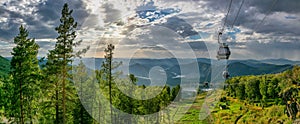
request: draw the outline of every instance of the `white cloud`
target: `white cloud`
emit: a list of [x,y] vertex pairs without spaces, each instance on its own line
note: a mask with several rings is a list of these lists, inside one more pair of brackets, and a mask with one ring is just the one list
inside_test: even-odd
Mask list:
[[0,44],[1,48],[0,46],[0,52],[1,54],[0,55],[3,56],[11,56],[11,54],[10,54],[12,49],[15,45],[13,43],[9,42],[1,41],[0,39]]
[[13,1],[9,0],[4,2],[1,4],[5,4],[8,10],[11,10],[9,11],[20,13],[22,15],[30,15],[34,14],[37,10],[37,5],[41,4],[39,3],[43,3],[47,0],[25,0]]

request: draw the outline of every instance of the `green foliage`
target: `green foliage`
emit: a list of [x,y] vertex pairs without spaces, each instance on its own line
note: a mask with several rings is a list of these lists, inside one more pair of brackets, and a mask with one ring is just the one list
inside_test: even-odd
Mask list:
[[70,73],[71,69],[72,69],[70,65],[73,61],[74,57],[77,57],[88,50],[88,48],[82,50],[75,53],[74,47],[80,45],[81,41],[75,43],[77,23],[72,16],[73,9],[69,11],[68,4],[64,4],[60,21],[61,24],[57,27],[55,29],[59,35],[58,35],[56,44],[54,49],[49,51],[48,58],[44,71],[46,76],[45,79],[47,80],[44,86],[47,90],[45,102],[45,107],[47,114],[54,115],[56,116],[50,116],[44,119],[51,120],[55,119],[54,123],[70,123],[73,117],[73,110],[76,105],[77,96],[76,95],[74,84],[71,82],[72,76]]
[[278,92],[279,94],[278,90],[276,90],[278,87],[279,80],[275,77],[274,77],[266,84],[267,86],[267,93],[270,98],[274,98],[278,97]]
[[179,95],[180,89],[180,85],[175,86],[177,87],[172,88],[171,92],[170,101],[176,101],[180,100],[178,99],[175,100],[175,99],[178,95],[178,98],[180,98],[180,93]]
[[[89,124],[95,122],[89,114],[98,115],[100,121],[105,115],[110,114],[117,123],[139,123],[138,119],[131,115],[143,115],[155,113],[157,122],[151,123],[159,123],[161,119],[166,117],[170,118],[169,109],[161,113],[173,101],[180,101],[180,87],[179,85],[171,89],[169,86],[138,86],[136,77],[132,74],[125,78],[118,78],[120,72],[115,71],[121,63],[113,62],[113,55],[114,46],[110,43],[105,50],[105,60],[102,64],[101,70],[90,72],[82,62],[72,70],[71,65],[75,57],[79,57],[89,49],[89,47],[75,52],[75,47],[79,46],[82,41],[76,42],[76,32],[77,24],[75,20],[72,16],[73,10],[69,10],[68,4],[64,4],[61,14],[60,23],[55,29],[58,35],[54,50],[50,50],[47,56],[47,62],[42,70],[40,70],[37,57],[39,47],[33,39],[28,38],[28,31],[21,25],[20,32],[14,39],[15,46],[12,53],[13,57],[11,62],[0,56],[0,116],[4,115],[8,119],[15,123],[85,123]],[[246,103],[240,103],[226,97],[222,97],[220,105],[228,109],[220,111],[215,111],[220,120],[231,123],[236,122],[235,118],[241,117],[240,121],[252,123],[272,123],[290,121],[285,113],[292,118],[296,118],[298,111],[296,110],[297,106],[300,101],[300,67],[296,66],[292,69],[279,74],[256,76],[251,76],[235,77],[226,81],[227,85],[226,91],[228,95],[236,98]],[[140,100],[132,98],[123,93],[119,88],[123,88],[131,94],[142,94],[145,90],[151,93],[161,92],[156,97],[145,100]],[[185,117],[182,119],[183,123],[198,123],[198,121],[192,122],[191,119],[198,119],[200,105],[193,105]],[[123,117],[118,113],[102,104],[103,99],[97,99],[96,97],[100,91],[104,97],[110,101],[111,105],[124,112],[131,114],[129,117]],[[91,88],[95,86],[95,79],[99,85],[99,89]],[[114,123],[108,120],[102,120],[105,123]],[[194,103],[200,104],[204,98]],[[261,110],[262,105],[267,107]],[[74,90],[77,86],[78,93]],[[87,74],[91,72],[93,76]],[[116,83],[122,83],[117,86]],[[248,105],[249,101],[252,105]],[[260,119],[254,120],[259,117]],[[140,97],[146,97],[141,95]]]
[[0,57],[0,78],[8,78],[8,77],[10,70],[10,61],[5,58],[1,56]]
[[96,91],[93,85],[93,79],[90,79],[94,76],[92,75],[88,75],[89,71],[82,61],[80,61],[80,62],[77,66],[73,67],[73,71],[72,73],[74,74],[73,81],[77,89],[78,93],[77,99],[75,99],[76,103],[75,108],[73,113],[74,119],[74,123],[77,124],[79,123],[84,124],[90,124],[94,121],[93,119],[87,111],[86,108],[85,107],[89,107],[91,108],[87,108],[89,110],[94,109],[93,106],[93,101],[95,98]]
[[[4,82],[2,78],[0,78],[0,99],[1,97],[0,102],[0,117],[4,115],[4,109],[6,102],[7,104],[6,94],[4,88]],[[0,120],[1,122],[1,118]]]
[[[298,112],[295,108],[300,105],[299,102],[300,94],[299,89],[300,91],[300,82],[299,78],[300,72],[300,66],[295,66],[292,70],[288,70],[284,72],[277,74],[273,74],[258,76],[251,76],[235,77],[231,79],[226,82],[228,85],[226,91],[228,96],[232,96],[236,97],[242,101],[243,95],[249,103],[253,103],[258,106],[263,107],[275,105],[286,105],[286,111],[287,115],[294,119],[295,119]],[[245,88],[243,89],[243,85]]]
[[246,95],[245,90],[245,84],[244,83],[240,83],[242,84],[235,86],[237,87],[236,90],[236,95],[238,99],[243,100],[244,100]]
[[[281,123],[291,123],[292,121],[285,113],[285,106],[281,105],[275,105],[262,109],[257,103],[254,105],[247,104],[247,101],[243,100],[238,100],[231,97],[227,97],[227,99],[226,103],[224,102],[220,102],[219,104],[223,105],[227,105],[228,108],[224,110],[217,107],[213,110],[212,114],[214,122],[212,123],[226,123],[224,124],[231,123]],[[226,104],[229,102],[231,104]]]
[[[91,86],[88,86],[93,79],[87,75],[86,67],[81,63],[76,67],[75,71],[71,74],[71,65],[74,57],[80,57],[81,54],[86,52],[88,48],[82,50],[75,53],[73,48],[80,45],[81,41],[75,43],[76,35],[75,31],[77,24],[71,15],[73,11],[69,9],[67,4],[65,4],[62,10],[62,15],[60,19],[61,24],[57,27],[55,29],[58,33],[57,41],[53,50],[50,50],[47,56],[47,61],[42,71],[44,75],[41,75],[38,64],[37,56],[38,45],[31,39],[23,38],[28,36],[27,31],[21,27],[20,30],[20,37],[15,37],[15,43],[18,44],[13,53],[11,77],[6,80],[0,82],[1,89],[10,89],[6,91],[0,90],[0,95],[9,96],[9,99],[2,99],[0,101],[7,104],[1,104],[1,106],[5,106],[7,117],[10,117],[18,123],[22,123],[31,121],[35,123],[38,119],[38,123],[93,123],[93,119],[89,115],[80,101],[81,98],[85,99],[86,105],[91,99],[87,99],[95,96],[91,95],[97,91],[88,91],[89,96],[83,96],[83,91],[84,91]],[[112,62],[112,50],[106,49],[106,61],[102,64],[102,68],[103,69],[96,71],[98,81],[100,84],[100,89],[106,97],[111,96],[111,101],[114,106],[123,111],[128,113],[141,115],[150,114],[160,111],[170,104],[171,101],[174,100],[180,91],[179,85],[172,89],[168,86],[163,86],[161,93],[154,98],[147,100],[136,100],[122,93],[116,86],[115,82],[121,79],[117,78],[119,73],[112,73],[112,70],[117,68],[121,63]],[[162,87],[154,86],[138,86],[138,90],[133,90],[132,93],[140,93],[144,90],[157,91]],[[131,74],[124,84],[132,83],[136,86],[137,78]],[[73,82],[75,80],[80,83],[78,95],[76,94]],[[19,107],[24,106],[24,119],[18,119],[23,110],[14,108],[13,106]],[[20,91],[22,91],[20,99],[18,96]],[[19,88],[17,84],[22,84],[23,85]],[[39,94],[42,88],[43,94]],[[126,87],[130,90],[130,88],[125,85],[122,87]],[[43,83],[40,84],[41,79],[43,79]],[[72,77],[74,73],[77,77]],[[132,118],[131,123],[135,120]],[[3,82],[8,82],[3,85]]]
[[12,79],[8,85],[8,89],[13,90],[9,96],[9,101],[6,113],[8,113],[10,117],[14,118],[13,121],[18,123],[33,122],[36,115],[38,111],[38,99],[40,95],[40,90],[39,86],[40,80],[40,73],[37,56],[39,46],[36,44],[34,39],[28,39],[28,31],[22,26],[19,28],[20,32],[14,39],[14,43],[17,45],[13,49],[12,55],[13,55],[11,62],[11,71]]
[[[101,70],[96,70],[96,75],[98,82],[100,85],[100,90],[103,95],[107,100],[111,100],[111,104],[119,110],[134,115],[143,115],[152,114],[160,111],[161,110],[165,109],[178,94],[180,90],[179,85],[172,89],[168,86],[144,86],[146,85],[141,86],[137,86],[137,79],[134,75],[130,74],[127,78],[119,78],[118,75],[120,73],[115,71],[121,63],[113,62],[113,45],[109,44],[105,50],[105,56],[106,60],[102,64]],[[124,116],[119,113],[113,111],[108,113],[108,114],[112,113],[112,118],[114,121],[118,120],[118,123],[130,123],[137,122],[136,117],[130,116],[125,118],[121,116]],[[146,96],[140,95],[138,99],[132,98],[123,93],[120,89],[124,89],[127,93],[132,94],[143,94],[142,92],[152,93],[161,92],[153,98],[145,100],[139,100]],[[159,113],[156,118],[159,122]],[[111,121],[104,121],[109,123]],[[150,94],[144,94],[145,95],[152,95]],[[118,83],[118,88],[116,84],[116,83]],[[159,90],[162,88],[162,91]],[[112,73],[114,69],[114,73]],[[101,113],[103,112],[98,112]]]
[[247,98],[249,98],[251,100],[255,100],[259,99],[261,95],[259,89],[259,83],[260,83],[258,79],[254,77],[250,77],[246,83],[245,84],[245,93],[247,94]]
[[268,89],[268,83],[266,79],[266,76],[262,76],[262,78],[259,85],[260,92],[262,96],[262,99],[265,101],[268,97],[268,91],[267,93]]
[[73,117],[74,117],[73,123],[90,124],[94,121],[92,117],[90,116],[85,107],[90,106],[91,108],[89,110],[93,109],[93,100],[95,99],[95,95],[94,95],[96,92],[94,86],[91,86],[93,83],[91,79],[90,75],[88,75],[88,70],[87,68],[81,60],[79,64],[79,65],[75,67],[72,68],[74,68],[72,73],[74,74],[73,81],[77,89],[78,93],[77,99],[75,99],[76,103],[75,108],[73,113]]

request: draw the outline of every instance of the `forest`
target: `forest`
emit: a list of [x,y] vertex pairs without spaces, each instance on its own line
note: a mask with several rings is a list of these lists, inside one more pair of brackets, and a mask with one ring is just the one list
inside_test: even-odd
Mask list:
[[[110,43],[105,50],[105,62],[101,63],[96,63],[102,68],[99,70],[89,70],[82,62],[75,66],[71,66],[73,61],[89,50],[89,47],[76,51],[75,48],[79,46],[82,41],[76,41],[76,33],[77,23],[72,16],[73,10],[69,9],[68,4],[65,4],[61,12],[60,24],[55,29],[58,34],[57,40],[54,49],[49,51],[46,57],[39,59],[37,58],[39,47],[34,38],[29,38],[29,33],[25,27],[21,25],[19,29],[19,34],[14,39],[15,46],[12,51],[12,58],[10,63],[1,56],[1,62],[6,67],[1,67],[0,88],[0,120],[9,123],[79,123],[90,124],[99,122],[104,123],[134,123],[142,120],[131,117],[120,117],[110,105],[110,109],[106,109],[102,98],[109,99],[109,103],[118,109],[129,114],[140,115],[152,114],[158,112],[173,101],[179,92],[180,88],[179,85],[171,89],[169,86],[164,86],[162,93],[155,97],[149,100],[137,100],[127,96],[120,91],[116,86],[117,81],[122,82],[124,88],[130,83],[138,87],[137,90],[127,89],[131,92],[140,92],[147,87],[135,85],[138,79],[133,75],[130,75],[126,78],[118,78],[118,73],[112,73],[121,63],[113,62],[113,54],[114,46]],[[83,106],[83,102],[88,102],[92,107],[88,109]],[[95,94],[100,92],[105,97],[95,98]],[[152,86],[148,90],[155,92],[158,87]],[[89,113],[86,110],[93,110],[97,108],[97,111]],[[159,121],[159,114],[157,114],[157,121]],[[111,118],[105,117],[107,113]],[[97,115],[97,120],[92,119]],[[93,96],[83,96],[88,94]],[[97,101],[87,101],[89,100],[99,100]],[[88,75],[97,75],[90,77]],[[78,92],[75,90],[79,87]]]
[[[85,53],[89,50],[89,46],[79,50],[77,49],[83,41],[77,41],[76,36],[76,29],[78,25],[76,21],[72,16],[73,10],[69,9],[68,4],[64,4],[61,13],[60,24],[54,29],[57,33],[56,43],[54,49],[48,51],[48,55],[38,60],[39,45],[36,43],[34,38],[29,38],[29,33],[25,27],[21,25],[19,29],[19,34],[14,37],[15,46],[11,53],[12,59],[9,61],[0,56],[0,63],[3,63],[0,72],[0,122],[15,123],[21,124],[28,123],[33,123],[94,124],[99,122],[106,123],[174,123],[174,114],[178,111],[167,108],[174,101],[180,101],[181,89],[179,85],[172,87],[165,85],[157,96],[150,99],[144,100],[146,96],[141,95],[141,98],[135,99],[123,93],[120,89],[124,90],[130,94],[142,94],[143,90],[147,90],[155,93],[160,91],[161,86],[153,86],[137,85],[138,79],[132,74],[127,75],[127,77],[120,77],[121,72],[115,71],[122,63],[114,61],[114,44],[109,44],[105,46],[104,54],[105,61],[101,63],[95,63],[102,68],[98,70],[92,70],[86,67],[81,60],[77,66],[71,66],[75,59],[80,60]],[[300,67],[296,65],[293,69],[276,74],[269,74],[254,76],[243,76],[233,77],[226,81],[222,97],[219,102],[219,106],[214,109],[212,116],[198,123],[207,123],[211,122],[220,123],[234,123],[244,119],[244,124],[248,121],[246,117],[250,110],[249,118],[254,123],[279,123],[290,122],[300,117],[299,110],[300,94],[299,90],[300,82]],[[200,119],[191,120],[189,116],[198,117],[199,113],[188,112],[178,123],[197,123]],[[233,116],[231,111],[229,113],[221,113],[231,109],[233,104],[242,103],[235,110],[244,114]],[[252,115],[251,113],[265,112],[265,109],[268,114],[255,121],[260,115]],[[207,93],[199,92],[198,96],[201,100]],[[258,108],[256,112],[247,105]],[[142,117],[134,115],[147,115],[154,114],[151,116],[146,116]],[[195,100],[194,105],[201,104]],[[100,93],[102,97],[97,97]]]

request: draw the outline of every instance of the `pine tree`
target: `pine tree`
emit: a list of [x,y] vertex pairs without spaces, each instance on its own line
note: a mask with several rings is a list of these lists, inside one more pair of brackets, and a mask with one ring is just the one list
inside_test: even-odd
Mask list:
[[50,98],[54,96],[55,100],[50,104],[55,106],[55,123],[65,123],[72,120],[72,113],[76,102],[73,102],[76,100],[75,89],[73,84],[70,79],[72,79],[72,75],[69,73],[72,69],[70,65],[73,61],[74,57],[80,57],[80,55],[86,52],[90,48],[88,47],[76,52],[74,51],[74,47],[80,45],[82,41],[75,42],[76,34],[77,23],[72,16],[73,10],[69,10],[67,2],[63,7],[61,14],[60,22],[61,24],[57,27],[55,29],[58,33],[57,41],[54,49],[49,51],[48,58],[46,65],[46,73],[48,76],[48,87],[52,87],[52,90],[50,90]]
[[39,86],[38,88],[39,78],[40,74],[37,56],[39,47],[36,43],[34,39],[28,39],[28,31],[22,26],[19,28],[20,32],[14,39],[14,43],[17,45],[13,49],[12,55],[11,66],[12,83],[12,87],[14,92],[11,97],[10,112],[12,117],[14,117],[14,121],[22,124],[28,121],[32,123],[33,119],[36,115],[37,109],[37,104],[39,92]]
[[112,61],[113,55],[114,45],[110,44],[109,44],[105,50],[105,60],[106,60],[104,64],[103,62],[103,66],[107,73],[107,80],[109,81],[107,81],[109,84],[109,93],[110,109],[111,119],[111,123],[113,123],[113,117],[112,102]]
[[[118,90],[117,89],[114,82],[115,78],[117,75],[117,73],[112,74],[114,73],[111,72],[122,64],[121,62],[114,62],[113,59],[113,55],[114,45],[110,44],[105,48],[104,53],[105,51],[105,60],[103,63],[102,61],[101,70],[96,70],[96,76],[99,83],[101,89],[106,97],[107,95],[110,103],[110,116],[111,122],[109,123],[116,123],[112,121],[116,119],[115,115],[113,115],[113,110],[112,105],[114,105],[113,98],[114,100],[113,96],[117,95]],[[108,88],[108,89],[106,88],[107,86]],[[114,97],[117,98],[119,97]]]

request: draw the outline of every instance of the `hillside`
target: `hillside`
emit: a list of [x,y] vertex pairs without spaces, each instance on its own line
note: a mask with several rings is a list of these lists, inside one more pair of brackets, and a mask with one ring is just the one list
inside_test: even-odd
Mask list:
[[[206,95],[210,92],[200,92],[196,99],[194,103],[190,108],[188,112],[181,118],[178,124],[192,124],[196,123],[201,124],[214,123],[223,124],[230,124],[234,123],[243,124],[248,123],[259,124],[257,123],[266,124],[271,124],[276,123],[285,124],[289,124],[298,122],[300,118],[300,111],[299,107],[300,97],[299,90],[300,92],[300,67],[295,65],[292,69],[279,73],[274,74],[242,76],[238,76],[230,79],[226,81],[227,86],[225,90],[219,90],[221,93],[220,99],[216,105],[212,107],[209,112],[211,114],[203,120],[198,120],[201,115],[201,107],[204,101],[210,95]],[[239,62],[234,65],[237,67],[249,67],[247,68],[240,68],[243,69],[247,69],[251,71],[256,68],[244,64]],[[260,69],[264,71],[264,68]],[[265,68],[268,70],[268,67]]]
[[1,56],[0,57],[0,77],[4,78],[5,76],[6,78],[10,70],[10,61],[7,59]]
[[251,75],[271,74],[279,73],[289,69],[292,69],[293,67],[293,65],[287,65],[289,64],[284,65],[280,65],[270,64],[262,63],[256,62],[258,63],[253,63],[249,61],[241,61],[239,62],[230,63],[229,66],[229,71],[232,77],[238,76]]
[[300,63],[300,61],[293,61],[286,59],[280,58],[282,59],[271,59],[261,60],[262,62],[272,64],[282,65],[286,64],[290,64],[290,65],[294,64],[295,65],[299,65]]
[[[215,115],[219,116],[218,120],[227,123],[232,123],[235,121],[257,123],[266,123],[285,122],[295,120],[300,118],[299,109],[300,103],[299,105],[300,98],[299,94],[300,86],[299,80],[300,74],[300,66],[294,66],[293,68],[286,71],[280,73],[263,75],[234,77],[226,81],[227,87],[223,96],[226,100],[221,101],[220,105],[226,106],[226,110],[215,109]],[[233,117],[233,116],[237,119],[228,119],[228,117]],[[253,118],[253,116],[259,117],[261,118]],[[238,107],[234,106],[238,105]]]

